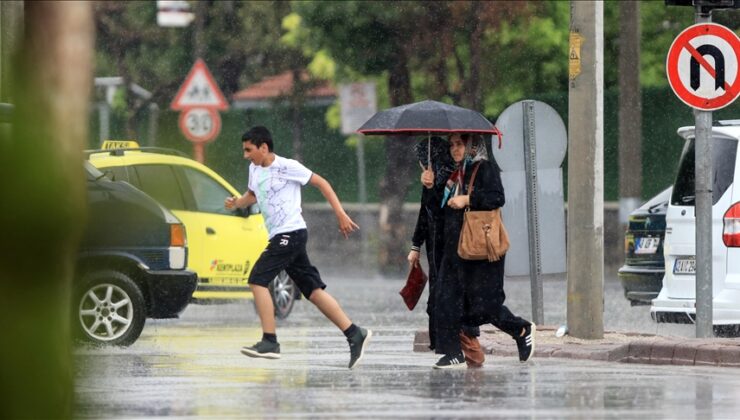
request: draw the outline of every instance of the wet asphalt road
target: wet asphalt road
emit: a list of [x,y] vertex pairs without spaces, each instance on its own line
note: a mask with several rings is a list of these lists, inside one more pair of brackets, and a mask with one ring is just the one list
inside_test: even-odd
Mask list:
[[[279,360],[252,359],[239,354],[239,347],[256,342],[261,334],[251,302],[210,305],[190,305],[179,320],[149,320],[139,341],[127,348],[100,348],[81,346],[76,349],[76,414],[77,418],[144,417],[335,418],[472,418],[556,417],[683,418],[735,418],[740,410],[740,371],[734,369],[622,364],[561,359],[534,359],[526,365],[513,358],[489,356],[484,369],[441,371],[430,369],[436,358],[435,354],[411,352],[415,330],[427,325],[422,306],[411,312],[405,309],[397,293],[403,281],[369,278],[348,280],[336,275],[325,275],[328,290],[338,299],[354,322],[373,329],[375,334],[362,363],[354,370],[347,370],[349,355],[346,339],[308,301],[299,301],[290,317],[277,326],[283,357]],[[694,336],[691,326],[657,326],[650,320],[647,307],[631,307],[622,296],[618,281],[606,281],[605,320],[607,330],[635,331],[671,335]],[[545,280],[546,324],[559,325],[565,318],[565,279],[554,277]],[[517,314],[529,317],[529,283],[520,279],[507,279],[507,304]]]

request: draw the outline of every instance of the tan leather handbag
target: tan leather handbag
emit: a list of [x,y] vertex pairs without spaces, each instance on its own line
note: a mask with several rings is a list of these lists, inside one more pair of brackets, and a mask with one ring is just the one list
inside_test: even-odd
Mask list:
[[[498,261],[505,255],[510,245],[508,235],[501,218],[501,208],[485,211],[470,211],[469,205],[465,210],[462,228],[458,245],[458,255],[464,260],[488,260],[489,262]],[[480,165],[479,162],[474,169],[468,187],[468,195],[472,196],[474,180]]]

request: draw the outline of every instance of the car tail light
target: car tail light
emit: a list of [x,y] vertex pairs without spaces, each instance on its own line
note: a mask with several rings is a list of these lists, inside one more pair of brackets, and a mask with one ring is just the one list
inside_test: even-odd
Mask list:
[[732,205],[726,212],[723,218],[723,242],[728,247],[740,247],[740,202],[739,202]]
[[186,244],[186,233],[184,225],[180,224],[170,224],[170,246],[175,247],[184,247]]

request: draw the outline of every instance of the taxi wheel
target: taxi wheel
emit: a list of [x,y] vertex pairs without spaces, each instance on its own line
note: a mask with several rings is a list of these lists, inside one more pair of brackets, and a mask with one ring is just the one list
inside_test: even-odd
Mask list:
[[295,284],[285,271],[281,271],[269,285],[269,289],[272,297],[275,310],[275,316],[279,319],[284,319],[288,317],[294,305],[296,298],[296,294],[297,288]]
[[73,324],[78,336],[84,340],[98,344],[126,346],[135,342],[141,334],[146,318],[146,308],[142,292],[135,282],[126,275],[120,272],[112,270],[103,270],[89,273],[83,277],[82,281],[76,292],[73,307]]

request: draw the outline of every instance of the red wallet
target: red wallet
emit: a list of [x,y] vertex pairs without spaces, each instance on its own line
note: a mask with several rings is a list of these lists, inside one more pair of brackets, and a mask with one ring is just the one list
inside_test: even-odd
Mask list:
[[428,279],[420,264],[415,264],[410,271],[405,285],[399,292],[409,310],[413,310],[420,298],[423,292]]

